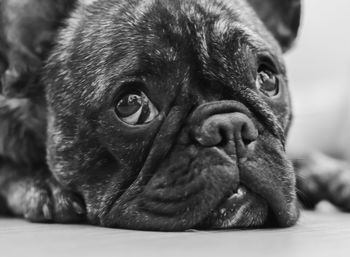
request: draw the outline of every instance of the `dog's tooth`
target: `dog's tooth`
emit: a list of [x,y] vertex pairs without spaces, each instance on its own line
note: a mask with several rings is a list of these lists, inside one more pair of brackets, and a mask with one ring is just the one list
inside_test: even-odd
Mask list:
[[237,191],[237,197],[242,197],[245,193],[246,195],[247,190],[244,186],[240,186]]
[[226,216],[226,210],[227,212],[226,208],[222,208],[221,210],[220,208],[220,213],[221,215]]
[[247,193],[247,189],[244,186],[240,185],[235,193],[234,191],[233,194],[226,200],[231,200],[235,198],[238,199],[236,198],[241,198]]

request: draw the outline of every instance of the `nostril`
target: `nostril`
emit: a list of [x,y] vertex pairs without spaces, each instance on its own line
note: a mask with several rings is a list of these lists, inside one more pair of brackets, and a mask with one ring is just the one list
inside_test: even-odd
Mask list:
[[241,131],[241,137],[245,145],[248,145],[256,141],[256,140],[258,136],[258,131],[255,126],[251,119],[247,118],[243,124]]
[[247,146],[254,142],[255,140],[250,139],[242,138],[243,143]]
[[227,130],[221,127],[220,129],[219,127],[219,133],[221,137],[221,140],[219,144],[220,145],[222,146],[223,145],[227,142],[233,139],[233,138],[228,135]]

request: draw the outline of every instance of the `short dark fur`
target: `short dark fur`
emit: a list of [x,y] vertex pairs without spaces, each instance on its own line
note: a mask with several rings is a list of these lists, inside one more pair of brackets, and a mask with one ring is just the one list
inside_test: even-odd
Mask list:
[[42,67],[52,47],[57,30],[74,5],[74,1],[65,0],[61,1],[49,0],[3,0],[0,4],[0,72],[1,76],[0,87],[1,92],[0,99],[0,113],[1,117],[0,130],[0,157],[9,159],[18,164],[34,165],[45,163],[46,117],[46,102],[44,88],[40,80]]
[[[295,176],[292,166],[285,153],[285,138],[292,118],[285,69],[281,56],[291,45],[297,33],[300,15],[300,2],[296,0],[285,1],[223,0],[160,0],[152,1],[130,0],[102,0],[95,3],[78,7],[67,21],[68,26],[60,33],[45,69],[44,84],[47,88],[48,114],[44,100],[36,102],[32,96],[43,97],[40,84],[34,84],[36,93],[25,95],[24,99],[18,100],[8,93],[1,97],[0,115],[1,124],[16,125],[18,115],[30,111],[13,108],[20,100],[32,105],[34,112],[18,116],[23,118],[17,127],[26,126],[25,131],[32,132],[23,138],[16,134],[0,140],[0,151],[13,145],[5,140],[17,140],[25,146],[1,151],[2,159],[0,165],[0,192],[7,202],[12,212],[36,221],[74,222],[86,218],[90,223],[112,227],[159,230],[182,230],[195,227],[209,228],[258,227],[273,221],[280,226],[292,226],[298,219],[295,192]],[[160,114],[148,125],[132,127],[122,122],[114,114],[115,100],[122,92],[140,84],[158,108]],[[271,99],[259,93],[254,83],[259,65],[267,59],[271,60],[276,67],[281,86],[279,98]],[[242,183],[250,190],[247,202],[236,202],[237,210],[232,207],[224,213],[219,211],[225,199],[238,189]],[[39,153],[43,146],[47,146],[49,171],[42,155],[30,157],[33,152]],[[45,133],[37,132],[44,129],[48,121],[48,141],[44,145]],[[9,92],[16,87],[5,83],[3,92]],[[64,10],[50,5],[58,13]],[[21,92],[31,87],[23,84]],[[236,215],[228,221],[229,212]],[[39,125],[29,127],[37,119]],[[35,146],[40,142],[38,150],[29,148]]]
[[[46,150],[46,134],[47,108],[44,87],[40,80],[43,65],[54,43],[58,28],[63,25],[62,20],[69,15],[70,11],[75,6],[75,1],[67,0],[1,0],[0,5],[0,72],[1,76],[0,87],[1,92],[0,97],[0,195],[6,203],[9,210],[13,213],[34,221],[46,221],[54,219],[63,222],[80,220],[83,208],[77,203],[65,202],[66,196],[76,198],[71,194],[60,189],[57,183],[52,177],[48,169],[45,156]],[[78,214],[72,214],[72,205],[77,209]],[[8,211],[1,208],[1,212]],[[52,217],[54,211],[56,216]]]

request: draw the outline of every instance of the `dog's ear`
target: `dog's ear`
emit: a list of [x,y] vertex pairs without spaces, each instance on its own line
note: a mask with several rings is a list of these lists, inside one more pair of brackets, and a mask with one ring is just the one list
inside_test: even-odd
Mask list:
[[251,5],[261,19],[280,44],[285,53],[292,45],[298,33],[300,23],[301,13],[301,0],[247,0]]

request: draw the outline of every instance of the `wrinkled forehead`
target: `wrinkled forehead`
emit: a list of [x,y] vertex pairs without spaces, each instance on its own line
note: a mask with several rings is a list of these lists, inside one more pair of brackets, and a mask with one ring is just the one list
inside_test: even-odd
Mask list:
[[[234,59],[233,52],[239,48],[236,44],[243,44],[248,45],[250,50],[269,54],[281,67],[282,72],[284,69],[282,55],[277,44],[245,1],[239,0],[222,0],[218,1],[196,0],[134,0],[122,1],[118,0],[105,1],[94,2],[88,9],[83,26],[79,28],[83,35],[75,40],[76,49],[84,48],[89,56],[105,60],[116,65],[111,72],[116,76],[121,73],[132,73],[142,67],[148,67],[152,70],[151,64],[158,69],[172,62],[181,61],[186,61],[186,58],[191,58],[188,63],[194,63],[193,58],[199,58],[199,63],[207,63],[214,55],[222,60],[228,59],[229,64]],[[87,55],[81,50],[83,56]]]
[[[278,50],[279,48],[273,37],[269,34],[252,9],[244,1],[238,0],[218,1],[196,0],[151,0],[147,1],[139,1],[129,2],[123,7],[120,10],[121,19],[137,30],[142,30],[141,35],[155,36],[153,39],[159,38],[174,44],[178,44],[182,43],[188,46],[192,43],[197,50],[206,51],[210,44],[229,44],[238,39],[244,41],[260,51],[265,51],[277,56],[281,54]],[[148,41],[152,42],[151,36]]]

